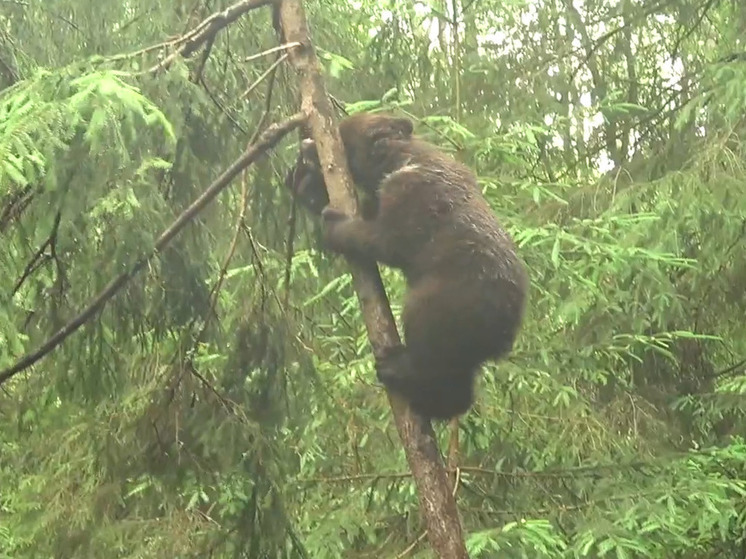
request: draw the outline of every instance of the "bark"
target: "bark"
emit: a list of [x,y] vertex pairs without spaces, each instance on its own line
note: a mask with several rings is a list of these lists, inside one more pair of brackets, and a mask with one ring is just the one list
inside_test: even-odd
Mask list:
[[[277,0],[275,21],[279,26],[278,32],[285,43],[299,42],[300,46],[291,50],[289,59],[297,73],[300,84],[302,110],[307,117],[308,127],[316,144],[332,206],[353,214],[356,209],[356,203],[343,149],[335,121],[333,108],[321,77],[318,61],[310,41],[305,15],[301,0]],[[438,557],[450,559],[468,558],[455,499],[451,490],[431,424],[411,411],[406,402],[390,392],[389,397],[397,428],[417,487],[421,512],[426,524],[430,543]],[[399,337],[376,264],[366,266],[350,263],[354,287],[359,299],[369,338],[375,354],[381,348],[399,343]]]

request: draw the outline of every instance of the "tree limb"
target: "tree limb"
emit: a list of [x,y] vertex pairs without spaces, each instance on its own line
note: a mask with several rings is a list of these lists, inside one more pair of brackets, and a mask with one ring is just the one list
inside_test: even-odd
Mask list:
[[253,144],[198,197],[157,239],[152,250],[135,262],[130,269],[115,278],[78,314],[53,335],[36,350],[24,356],[12,366],[0,372],[0,385],[37,362],[52,351],[103,308],[108,301],[160,251],[241,172],[278,143],[283,137],[296,128],[305,120],[305,115],[298,113],[284,121],[269,127],[262,133],[257,142]]
[[170,66],[177,57],[189,58],[201,44],[213,40],[219,31],[223,29],[249,11],[271,4],[274,0],[239,0],[222,11],[214,13],[204,20],[196,27],[175,41],[179,45],[178,49],[163,60],[151,68],[146,72],[155,73]]

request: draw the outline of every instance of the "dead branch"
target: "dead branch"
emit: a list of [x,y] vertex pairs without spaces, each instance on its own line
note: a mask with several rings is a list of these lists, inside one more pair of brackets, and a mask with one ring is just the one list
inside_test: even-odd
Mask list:
[[[331,205],[351,214],[355,210],[356,203],[343,149],[334,117],[333,108],[322,80],[318,61],[310,41],[305,15],[301,0],[278,0],[274,20],[278,25],[281,42],[298,42],[301,46],[288,51],[290,60],[298,75],[302,94],[301,106],[308,119],[307,123],[317,147],[328,191]],[[457,507],[430,422],[413,413],[406,403],[395,395],[388,393],[395,420],[418,491],[421,513],[426,523],[429,542],[438,556],[445,559],[468,559]],[[399,337],[381,279],[375,264],[365,265],[350,263],[354,287],[359,299],[368,334],[375,354],[381,348],[399,343]]]
[[257,142],[253,144],[198,197],[157,239],[152,250],[135,262],[129,270],[113,279],[84,309],[47,340],[35,351],[24,356],[10,367],[0,372],[0,385],[37,362],[52,351],[103,308],[107,302],[159,252],[203,209],[237,176],[246,168],[271,149],[287,134],[302,124],[306,117],[301,112],[284,121],[270,126],[262,133]]
[[291,43],[289,44],[284,44],[264,50],[264,51],[249,56],[244,58],[242,62],[249,62],[263,57],[269,54],[273,53],[287,50],[301,45],[298,43]]
[[16,282],[11,292],[11,297],[15,296],[24,284],[39,267],[45,262],[51,258],[51,254],[47,254],[47,249],[51,249],[52,246],[56,241],[57,236],[61,219],[61,211],[58,210],[55,216],[51,231],[45,240],[34,253],[26,266],[21,276]]
[[192,30],[172,42],[179,45],[178,49],[156,65],[149,69],[146,73],[155,73],[170,66],[177,57],[189,58],[197,49],[200,45],[214,39],[218,32],[249,11],[271,4],[275,0],[239,0],[221,12],[214,13],[204,20]]
[[33,200],[39,190],[38,186],[27,185],[20,189],[9,193],[0,200],[0,233],[4,233],[10,226],[13,222],[18,220]]

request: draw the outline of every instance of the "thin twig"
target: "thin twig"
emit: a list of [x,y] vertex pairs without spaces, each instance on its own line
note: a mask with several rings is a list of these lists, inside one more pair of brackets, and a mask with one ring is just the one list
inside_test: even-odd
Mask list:
[[280,51],[284,51],[302,45],[298,42],[292,42],[288,43],[274,47],[247,57],[243,59],[243,62],[249,62],[263,57],[269,54]]
[[241,96],[241,98],[245,98],[269,75],[283,62],[287,59],[289,55],[285,53],[277,59],[269,68],[258,77],[256,81],[252,83],[249,87]]

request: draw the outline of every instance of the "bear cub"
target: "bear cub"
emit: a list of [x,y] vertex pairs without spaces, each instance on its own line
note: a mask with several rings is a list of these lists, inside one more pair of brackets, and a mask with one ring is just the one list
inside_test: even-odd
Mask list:
[[[402,270],[408,286],[402,314],[405,344],[385,349],[376,358],[377,377],[388,388],[403,396],[417,413],[432,419],[448,419],[465,413],[474,402],[474,380],[483,362],[506,356],[512,348],[522,322],[528,286],[527,273],[512,240],[500,225],[480,190],[474,172],[435,146],[414,136],[412,121],[386,114],[354,114],[340,122],[340,132],[352,178],[365,195],[362,216],[350,216],[328,206],[321,210],[323,243],[327,249],[353,259],[372,260]],[[304,140],[291,180],[305,192],[315,192],[313,208],[317,213],[320,199],[329,202],[313,140]]]

